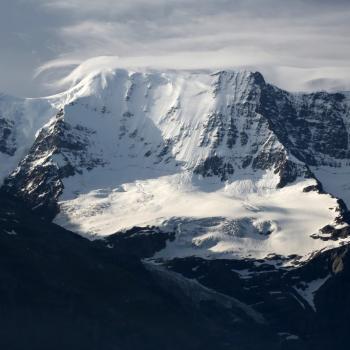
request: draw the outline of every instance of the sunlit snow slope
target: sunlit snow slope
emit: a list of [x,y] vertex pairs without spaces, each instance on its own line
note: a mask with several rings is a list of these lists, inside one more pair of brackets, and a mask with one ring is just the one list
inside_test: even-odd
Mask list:
[[[10,151],[0,156],[13,160],[7,164],[15,169],[5,181],[4,189],[23,198],[36,210],[45,210],[55,217],[55,222],[85,236],[91,237],[108,235],[133,226],[156,225],[167,231],[176,232],[176,238],[156,255],[165,258],[177,256],[228,257],[266,257],[271,254],[287,256],[295,254],[305,257],[318,250],[335,246],[348,239],[348,227],[345,216],[346,206],[328,193],[348,201],[350,191],[345,175],[336,175],[344,179],[343,190],[338,190],[324,169],[330,166],[333,172],[343,174],[350,158],[348,134],[350,130],[348,101],[340,94],[290,94],[266,83],[260,73],[223,71],[218,73],[178,71],[157,72],[151,71],[135,72],[119,69],[100,69],[80,76],[81,66],[76,72],[74,87],[61,94],[37,101],[24,101],[37,116],[29,118],[42,126],[38,133],[36,124],[30,128],[31,148],[16,168],[22,151],[11,151],[11,137],[7,138]],[[4,167],[1,172],[6,175],[8,168]]]

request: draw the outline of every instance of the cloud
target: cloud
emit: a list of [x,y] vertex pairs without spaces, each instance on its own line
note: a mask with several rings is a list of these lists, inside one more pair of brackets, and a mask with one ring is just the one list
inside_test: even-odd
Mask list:
[[[124,66],[149,66],[157,68],[249,68],[262,71],[267,79],[287,89],[298,90],[302,89],[333,88],[337,86],[347,86],[350,79],[350,53],[349,24],[350,6],[349,1],[303,0],[130,0],[68,0],[2,0],[0,7],[0,19],[6,22],[1,24],[0,47],[2,53],[5,48],[9,59],[0,58],[0,69],[13,73],[16,81],[20,81],[20,71],[27,83],[10,84],[11,74],[0,82],[0,90],[12,85],[9,91],[24,94],[48,94],[60,89],[51,82],[65,75],[79,63],[96,56],[119,56],[118,63]],[[36,71],[36,79],[31,79]]]

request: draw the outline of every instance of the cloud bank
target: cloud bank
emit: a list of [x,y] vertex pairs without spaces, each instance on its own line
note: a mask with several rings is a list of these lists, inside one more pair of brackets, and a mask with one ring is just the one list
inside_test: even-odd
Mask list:
[[34,96],[45,95],[59,91],[60,86],[53,83],[66,75],[81,62],[97,56],[118,56],[118,62],[124,66],[178,69],[239,69],[243,68],[262,71],[267,80],[289,90],[350,89],[350,4],[348,0],[235,0],[98,0],[2,0],[0,6],[0,68],[2,75],[0,90],[19,95]]

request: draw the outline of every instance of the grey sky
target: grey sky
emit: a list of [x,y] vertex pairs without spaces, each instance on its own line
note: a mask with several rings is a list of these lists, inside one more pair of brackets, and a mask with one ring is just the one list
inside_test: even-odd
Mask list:
[[0,5],[0,90],[8,93],[25,96],[34,96],[50,94],[59,90],[52,82],[68,72],[75,64],[95,56],[116,55],[125,63],[166,68],[247,68],[261,71],[269,81],[291,90],[304,89],[335,88],[350,89],[350,1],[346,0],[235,0],[98,0],[1,0]]

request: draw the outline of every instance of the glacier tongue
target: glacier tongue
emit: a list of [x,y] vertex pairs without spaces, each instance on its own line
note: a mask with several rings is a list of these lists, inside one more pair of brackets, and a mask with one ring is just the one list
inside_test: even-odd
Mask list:
[[[222,71],[213,74],[201,71],[133,72],[121,69],[108,69],[81,77],[72,88],[61,94],[40,100],[44,112],[37,111],[41,128],[34,139],[33,135],[26,139],[34,142],[26,157],[22,158],[17,168],[5,181],[4,189],[26,200],[35,210],[48,212],[61,225],[88,237],[103,236],[136,225],[156,225],[182,233],[158,256],[189,255],[230,257],[239,256],[265,257],[270,254],[306,256],[314,251],[331,247],[347,239],[347,234],[334,238],[331,234],[347,226],[340,214],[341,210],[336,199],[321,192],[314,173],[310,170],[310,166],[342,166],[350,159],[347,135],[350,127],[347,102],[338,94],[293,95],[267,84],[259,73]],[[7,151],[11,153],[12,141],[8,136]],[[331,130],[330,135],[323,132],[324,124]],[[30,130],[39,130],[38,124]],[[331,228],[320,232],[326,226]]]

